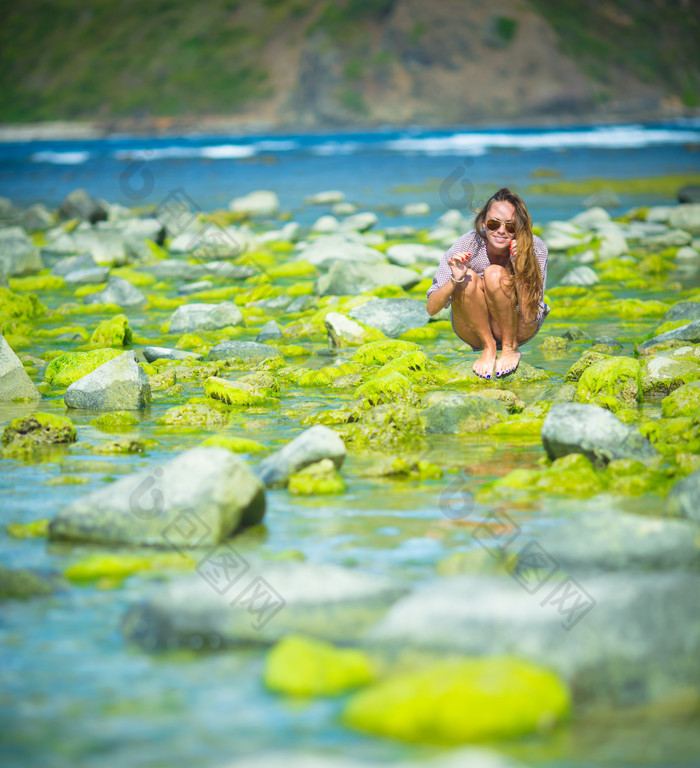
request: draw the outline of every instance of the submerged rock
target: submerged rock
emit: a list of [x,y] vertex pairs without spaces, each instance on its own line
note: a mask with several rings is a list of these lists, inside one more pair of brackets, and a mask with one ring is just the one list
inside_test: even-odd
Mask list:
[[67,407],[110,411],[121,410],[139,410],[145,408],[151,401],[151,392],[148,376],[138,364],[135,351],[125,352],[100,366],[90,373],[71,384],[65,392],[64,399]]
[[61,443],[70,443],[76,441],[76,433],[75,426],[69,418],[52,414],[38,412],[26,417],[20,417],[10,422],[5,428],[2,435],[2,444],[13,449],[30,450],[39,446]]
[[12,569],[0,565],[0,600],[16,599],[25,600],[34,597],[52,594],[57,589],[57,582],[55,578],[38,574],[28,569]]
[[20,361],[2,334],[0,334],[0,402],[9,402],[26,399],[37,400],[42,397]]
[[274,642],[294,632],[333,642],[347,643],[358,639],[406,589],[393,579],[364,572],[355,568],[287,561],[258,561],[245,557],[232,546],[223,546],[212,550],[198,563],[198,577],[178,580],[156,589],[146,601],[133,607],[125,618],[122,629],[126,637],[151,650],[181,647],[204,650]]
[[425,307],[425,302],[413,299],[372,299],[367,302],[350,310],[349,315],[354,319],[366,325],[379,330],[387,336],[394,338],[411,329],[424,327],[429,322],[430,318]]
[[150,363],[160,359],[173,360],[181,360],[192,359],[199,360],[203,358],[203,355],[190,351],[152,346],[144,347],[142,351],[145,359]]
[[213,545],[225,540],[240,528],[257,524],[262,520],[265,510],[264,488],[242,459],[224,449],[198,447],[184,452],[167,462],[119,479],[107,487],[79,499],[60,511],[49,525],[50,539],[111,544],[138,544],[175,549]]
[[552,406],[547,415],[541,433],[543,446],[551,460],[572,453],[580,453],[586,456],[595,464],[606,464],[613,459],[622,458],[634,458],[644,461],[652,460],[659,455],[648,440],[635,428],[622,422],[609,411],[595,405],[570,403],[557,403]]
[[267,487],[278,484],[286,484],[290,476],[307,466],[326,458],[331,459],[336,468],[340,468],[344,460],[346,453],[344,442],[336,432],[324,425],[317,425],[308,429],[299,435],[282,449],[269,456],[255,468],[255,472]]
[[421,414],[426,434],[441,434],[471,432],[479,432],[487,429],[493,425],[506,420],[508,416],[508,410],[506,406],[494,399],[472,394],[466,394],[451,392],[433,392],[426,396],[423,401],[424,409]]
[[235,341],[230,340],[221,342],[209,350],[208,357],[209,360],[224,360],[238,358],[246,363],[256,363],[271,358],[282,358],[282,354],[275,348],[262,343],[257,342]]
[[301,470],[290,475],[288,482],[288,490],[293,495],[329,495],[345,493],[346,487],[345,482],[338,472],[334,463],[330,458],[325,458],[320,461],[309,465]]

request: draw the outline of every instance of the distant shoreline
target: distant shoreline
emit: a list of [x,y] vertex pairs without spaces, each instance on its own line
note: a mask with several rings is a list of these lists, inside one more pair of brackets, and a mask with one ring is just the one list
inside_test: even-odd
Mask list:
[[218,116],[205,116],[198,118],[155,118],[139,120],[90,121],[51,121],[36,123],[0,123],[0,144],[29,141],[61,141],[102,139],[122,135],[142,137],[172,137],[187,134],[207,136],[302,133],[306,134],[353,133],[385,129],[415,128],[445,130],[462,128],[479,130],[505,128],[548,128],[599,125],[604,126],[631,123],[654,123],[700,117],[700,110],[686,110],[682,112],[660,111],[655,113],[597,114],[592,115],[570,114],[555,117],[551,115],[537,119],[530,117],[507,121],[480,121],[469,125],[457,124],[389,124],[320,125],[314,126],[280,123],[267,120]]

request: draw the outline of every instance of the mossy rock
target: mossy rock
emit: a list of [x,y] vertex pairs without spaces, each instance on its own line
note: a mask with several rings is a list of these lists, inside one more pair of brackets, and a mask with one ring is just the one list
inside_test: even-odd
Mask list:
[[[200,336],[190,333],[184,333],[178,340],[175,345],[175,349],[190,351],[196,351],[202,354],[208,353],[210,346]],[[206,347],[206,353],[203,351]]]
[[133,438],[125,438],[104,443],[93,447],[92,452],[99,455],[126,454],[130,454],[143,453],[149,449],[157,446],[158,442],[154,440],[147,440],[131,437]]
[[265,371],[258,371],[243,376],[236,380],[240,383],[248,385],[252,387],[256,390],[266,395],[273,396],[279,395],[281,390],[279,380]]
[[696,411],[692,416],[684,416],[672,418],[664,418],[656,420],[643,422],[639,427],[639,432],[649,440],[655,448],[665,455],[675,456],[678,452],[689,453],[700,453],[700,412]]
[[389,450],[399,447],[416,447],[422,444],[425,428],[420,416],[420,410],[402,403],[390,403],[376,406],[363,414],[358,421],[352,413],[348,416],[352,421],[338,430],[346,444],[361,449]]
[[269,405],[273,400],[242,380],[231,381],[218,377],[210,377],[205,382],[205,393],[207,397],[217,400],[227,405],[242,407]]
[[132,333],[128,319],[125,314],[119,314],[101,322],[91,336],[89,343],[106,347],[122,347],[131,344],[132,340]]
[[442,576],[476,575],[485,574],[496,574],[505,575],[509,573],[506,560],[502,558],[494,558],[493,554],[481,546],[477,549],[465,552],[454,552],[438,562],[435,571]]
[[58,328],[48,329],[37,328],[34,332],[36,336],[44,338],[55,338],[59,336],[78,336],[83,343],[88,340],[90,336],[89,332],[84,327],[72,325],[74,326],[62,326]]
[[379,340],[366,343],[359,347],[353,355],[352,360],[363,365],[383,365],[389,361],[396,359],[406,352],[422,351],[419,345],[413,342],[397,340]]
[[26,417],[16,418],[4,428],[1,443],[14,451],[31,450],[38,447],[47,445],[76,442],[76,432],[74,424],[68,417],[38,412]]
[[146,556],[127,554],[91,554],[74,563],[64,571],[64,576],[70,581],[76,583],[84,583],[96,581],[102,579],[108,579],[119,582],[135,573],[146,571],[192,570],[197,563],[190,556],[177,553],[158,554],[146,555]]
[[331,459],[322,459],[289,476],[288,491],[293,495],[329,495],[345,493],[346,485]]
[[18,318],[27,320],[37,318],[47,313],[47,307],[33,294],[17,293],[0,285],[0,322],[5,319],[12,318]]
[[638,360],[627,357],[610,357],[591,364],[583,370],[578,382],[576,397],[576,402],[598,404],[598,399],[602,396],[612,397],[618,400],[623,404],[630,408],[636,407],[641,397],[641,367]]
[[217,434],[208,438],[201,443],[202,446],[217,447],[222,447],[234,453],[254,453],[261,452],[266,450],[265,446],[257,441],[251,439]]
[[436,370],[431,372],[432,376],[438,383],[449,386],[465,387],[469,390],[507,388],[527,385],[547,380],[555,376],[549,371],[531,365],[521,360],[515,371],[505,376],[486,380],[479,377],[473,372],[473,362],[460,362],[453,366]]
[[25,600],[32,597],[49,595],[55,591],[56,587],[54,580],[49,577],[42,576],[28,569],[12,569],[0,566],[0,600],[13,599]]
[[605,469],[605,476],[609,492],[627,496],[639,496],[653,494],[665,495],[675,481],[672,473],[651,469],[640,462],[632,459],[617,459],[609,463]]
[[439,466],[416,457],[393,457],[379,462],[363,475],[367,477],[386,477],[413,481],[438,480],[443,477],[443,471]]
[[424,425],[426,434],[458,434],[483,431],[494,425],[507,419],[508,411],[504,404],[495,399],[483,397],[478,394],[466,394],[454,392],[434,392],[427,395],[423,401],[424,409],[421,413],[421,419]]
[[354,362],[347,362],[340,365],[325,366],[321,368],[309,370],[307,369],[299,369],[290,371],[288,377],[291,382],[301,387],[324,387],[331,386],[335,380],[342,376],[358,374],[362,374],[364,370],[362,366]]
[[406,352],[387,362],[376,372],[375,376],[381,376],[396,372],[405,376],[409,376],[426,371],[429,365],[429,361],[425,354],[422,350],[415,350]]
[[426,326],[421,328],[413,328],[401,333],[398,339],[419,343],[434,341],[440,336],[440,329],[435,327],[435,323],[430,323]]
[[18,292],[37,291],[53,291],[62,289],[66,284],[64,278],[56,275],[49,274],[10,278],[8,282],[11,290]]
[[46,518],[37,520],[29,523],[11,523],[6,526],[7,534],[13,538],[21,539],[32,538],[48,538],[48,528],[50,520]]
[[129,431],[134,427],[139,425],[139,419],[130,411],[112,411],[101,415],[90,421],[90,424],[105,432],[110,432]]
[[448,659],[415,671],[380,681],[353,695],[342,714],[342,722],[351,728],[412,743],[447,745],[497,740],[532,733],[567,716],[570,708],[570,695],[565,685],[555,673],[526,661],[506,656],[500,657]]
[[44,374],[44,381],[54,388],[62,389],[66,388],[110,360],[122,354],[124,350],[104,348],[83,352],[72,352],[61,354],[49,363]]
[[263,676],[266,687],[272,691],[289,695],[310,697],[315,696],[333,696],[372,682],[377,674],[370,658],[362,650],[347,648],[338,648],[328,642],[297,635],[290,635],[278,643],[267,655]]
[[690,360],[679,358],[673,358],[660,355],[645,359],[642,368],[641,384],[644,395],[650,396],[662,394],[666,395],[683,385],[700,379],[700,363],[694,359]]
[[355,391],[355,396],[373,405],[408,398],[413,392],[409,378],[395,371],[384,375],[377,375],[358,387]]
[[210,406],[199,404],[185,404],[187,405],[178,406],[171,408],[159,419],[157,423],[164,426],[180,426],[213,428],[222,426],[228,423],[229,419],[229,414],[218,410]]
[[662,416],[666,418],[686,416],[692,416],[700,410],[700,380],[683,385],[676,389],[661,401]]
[[566,382],[578,382],[586,368],[596,363],[606,360],[610,356],[594,351],[586,350],[576,362],[570,367],[565,376]]
[[540,440],[541,429],[544,422],[544,418],[540,418],[521,416],[495,424],[487,429],[489,436],[520,438],[529,438],[536,442]]
[[560,336],[546,336],[541,343],[541,349],[545,358],[555,358],[567,355],[568,343],[567,339]]

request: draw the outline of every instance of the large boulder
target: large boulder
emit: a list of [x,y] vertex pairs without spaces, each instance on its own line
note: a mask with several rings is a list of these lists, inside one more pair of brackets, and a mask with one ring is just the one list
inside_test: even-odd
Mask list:
[[259,524],[265,513],[265,498],[263,486],[240,457],[223,448],[197,447],[181,453],[166,463],[127,476],[74,502],[60,511],[49,525],[50,539],[109,544],[135,544],[176,549],[209,546],[222,542],[243,526]]
[[[614,573],[575,578],[537,546],[537,538],[521,544],[535,548],[526,568],[521,565],[508,576],[464,576],[434,580],[398,601],[369,635],[368,640],[395,649],[421,648],[443,654],[460,653],[479,655],[512,654],[554,669],[572,686],[575,704],[603,703],[613,706],[633,705],[657,699],[700,685],[700,617],[696,608],[700,577],[697,573]],[[493,543],[492,554],[498,556],[501,545],[514,536],[511,520],[511,525],[483,526],[483,547]]]
[[648,440],[633,426],[625,424],[609,411],[596,405],[571,403],[555,403],[550,409],[545,419],[541,433],[542,444],[551,460],[573,453],[580,453],[586,456],[595,464],[606,464],[613,459],[622,458],[633,458],[643,461],[653,460],[659,455]]
[[39,251],[34,245],[24,230],[18,226],[0,229],[0,271],[9,276],[23,275],[39,271],[43,268],[43,262]]
[[10,402],[20,399],[30,399],[37,400],[42,397],[28,375],[19,359],[7,342],[2,334],[0,334],[0,402]]
[[135,351],[128,351],[101,365],[90,373],[71,384],[65,392],[64,401],[67,407],[110,411],[123,410],[139,410],[145,408],[151,401],[151,391],[148,376],[138,364]]
[[336,467],[340,469],[346,454],[346,450],[344,442],[336,432],[324,425],[316,425],[306,430],[280,450],[268,457],[256,467],[255,472],[267,486],[286,484],[290,476],[307,466],[327,458],[331,459]]
[[246,324],[240,310],[233,302],[223,302],[219,304],[210,304],[198,303],[188,304],[178,307],[170,318],[170,333],[190,333],[200,330],[216,330],[231,326],[242,326]]
[[393,338],[411,329],[424,327],[429,322],[430,318],[425,307],[425,302],[414,299],[373,299],[349,311],[350,317],[364,324],[377,329],[386,335]]
[[229,546],[213,549],[198,563],[198,577],[177,580],[156,590],[142,603],[133,607],[126,616],[122,628],[126,636],[151,650],[181,647],[205,650],[274,642],[291,633],[299,633],[331,641],[348,642],[359,638],[406,589],[388,577],[333,565],[302,563],[290,561],[254,561]]

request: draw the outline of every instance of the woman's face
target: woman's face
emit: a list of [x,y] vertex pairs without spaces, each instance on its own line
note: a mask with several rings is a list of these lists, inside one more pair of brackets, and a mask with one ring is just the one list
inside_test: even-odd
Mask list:
[[[508,233],[503,222],[499,227],[496,231],[492,231],[484,225],[485,235],[487,242],[495,252],[507,252],[510,241],[515,235]],[[504,222],[514,220],[515,209],[513,205],[505,201],[492,203],[488,210],[485,220],[494,219]]]

